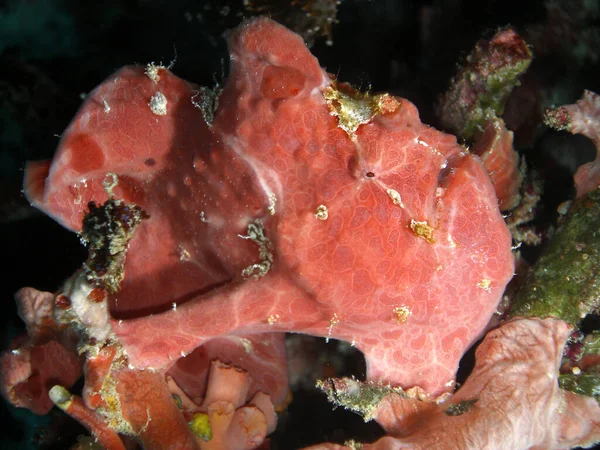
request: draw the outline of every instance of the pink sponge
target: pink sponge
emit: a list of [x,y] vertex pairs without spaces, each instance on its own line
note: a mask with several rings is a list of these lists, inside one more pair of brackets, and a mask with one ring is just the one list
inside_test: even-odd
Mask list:
[[369,379],[422,389],[423,394],[438,395],[451,389],[459,359],[484,330],[514,270],[510,236],[500,214],[493,187],[479,159],[456,144],[455,138],[422,124],[415,106],[405,99],[363,95],[333,81],[307,49],[299,36],[263,17],[240,26],[230,37],[231,75],[212,110],[210,92],[186,83],[162,67],[127,67],[117,72],[92,92],[65,133],[52,164],[29,166],[25,191],[33,203],[71,229],[79,230],[89,201],[102,202],[109,197],[103,184],[108,174],[116,174],[115,198],[138,204],[151,216],[139,226],[129,247],[122,290],[111,298],[112,328],[134,367],[168,369],[182,356],[218,336],[290,331],[347,340],[366,354]]

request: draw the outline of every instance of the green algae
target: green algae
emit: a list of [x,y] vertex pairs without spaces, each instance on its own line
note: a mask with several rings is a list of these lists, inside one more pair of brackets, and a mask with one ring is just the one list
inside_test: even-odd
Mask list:
[[588,373],[574,374],[568,373],[570,374],[561,374],[559,377],[559,385],[562,389],[581,395],[592,397],[600,404],[600,374],[596,373]]
[[511,28],[500,29],[490,40],[479,41],[453,79],[450,87],[441,98],[439,113],[443,127],[447,130],[468,141],[474,139],[483,130],[487,121],[503,116],[506,102],[513,89],[520,84],[519,78],[528,69],[533,57],[530,48],[520,36]]
[[594,331],[586,336],[583,342],[583,354],[588,355],[600,355],[600,331]]
[[571,207],[564,222],[560,226],[548,247],[527,275],[525,282],[514,300],[510,314],[513,318],[517,316],[561,319],[575,327],[583,317],[590,313],[599,311],[600,302],[600,189],[596,189],[580,199]]
[[319,380],[316,387],[326,394],[329,402],[333,404],[337,407],[339,406],[358,414],[367,422],[373,419],[377,407],[384,397],[393,393],[404,396],[405,394],[401,389],[369,382],[364,383],[351,378],[346,378],[336,379],[330,378],[323,381]]
[[466,400],[455,404],[451,404],[449,407],[444,410],[444,413],[449,416],[459,416],[473,409],[474,405],[477,403],[478,399],[469,399],[471,400]]

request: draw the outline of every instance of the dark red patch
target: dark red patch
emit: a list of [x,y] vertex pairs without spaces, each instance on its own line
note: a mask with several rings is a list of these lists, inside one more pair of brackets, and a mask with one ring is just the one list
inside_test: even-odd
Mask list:
[[98,303],[102,302],[105,298],[105,291],[101,288],[96,288],[92,290],[88,296],[88,299],[93,302]]
[[86,173],[100,169],[104,165],[105,157],[102,150],[98,145],[93,138],[86,134],[80,134],[72,137],[65,143],[65,147],[70,148],[71,158],[70,168],[73,169],[79,173]]
[[70,298],[63,294],[61,294],[56,297],[55,302],[56,307],[60,308],[61,309],[67,309],[71,307],[71,303]]
[[264,97],[270,99],[283,99],[295,96],[303,89],[306,81],[306,76],[296,69],[288,67],[280,67],[269,65],[264,69],[261,87],[261,92]]

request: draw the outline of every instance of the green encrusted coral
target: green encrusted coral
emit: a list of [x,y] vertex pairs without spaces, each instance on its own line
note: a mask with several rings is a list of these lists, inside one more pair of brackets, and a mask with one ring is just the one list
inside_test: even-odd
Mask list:
[[471,410],[474,406],[477,403],[478,399],[469,399],[471,400],[466,400],[458,403],[452,404],[444,410],[444,413],[449,416],[459,416]]
[[585,337],[583,344],[583,354],[590,355],[600,355],[600,331],[594,331]]
[[514,317],[518,316],[561,319],[575,327],[584,316],[592,312],[598,312],[600,305],[600,189],[596,189],[580,199],[571,207],[565,220],[559,228],[546,250],[529,273],[523,286],[514,300],[510,314]]
[[[585,372],[572,370],[572,373],[567,373],[559,375],[559,384],[561,388],[575,393],[581,395],[592,396],[600,405],[600,365],[597,364],[587,368]],[[590,357],[594,358],[594,355],[600,355],[600,331],[594,331],[587,335],[583,341],[582,358]]]
[[114,179],[112,184],[104,184],[110,196],[109,200],[99,206],[91,200],[88,205],[89,211],[83,219],[81,238],[82,242],[88,247],[89,255],[83,269],[87,280],[95,286],[106,289],[111,293],[117,292],[124,277],[124,263],[129,241],[142,220],[149,217],[140,207],[134,204],[128,204],[121,200],[115,200],[112,195],[112,189],[117,183],[117,176],[109,173]]
[[330,378],[323,381],[319,380],[316,387],[326,394],[329,402],[337,406],[341,406],[362,416],[365,422],[372,420],[377,407],[383,398],[389,394],[394,393],[401,395],[405,395],[402,389],[368,382],[361,382],[352,378],[344,378],[336,379]]
[[588,373],[574,374],[568,373],[570,374],[561,374],[559,377],[559,385],[562,389],[570,391],[576,394],[593,397],[600,404],[600,374],[596,373]]
[[528,68],[532,59],[532,54],[530,48],[520,36],[511,28],[500,29],[490,40],[480,40],[467,58],[465,64],[461,67],[453,80],[449,89],[442,96],[439,107],[439,114],[443,127],[447,130],[466,140],[472,140],[477,134],[483,130],[485,124],[489,119],[502,116],[507,99],[514,88],[519,85],[519,78]]

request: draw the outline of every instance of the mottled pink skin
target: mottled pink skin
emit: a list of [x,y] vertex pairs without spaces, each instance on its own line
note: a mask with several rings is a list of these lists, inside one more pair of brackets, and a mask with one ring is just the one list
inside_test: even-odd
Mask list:
[[520,198],[519,192],[523,179],[519,162],[519,156],[513,146],[513,132],[507,129],[502,118],[488,121],[472,147],[471,151],[480,157],[495,189],[501,211],[507,211],[513,209],[519,204]]
[[[211,128],[205,124],[200,110],[192,106],[193,87],[163,69],[158,82],[150,81],[140,68],[124,68],[93,91],[64,136],[45,182],[39,180],[48,168],[36,165],[28,174],[28,194],[33,203],[71,229],[78,230],[89,200],[106,201],[101,182],[108,171],[120,177],[114,196],[140,204],[151,216],[141,224],[129,246],[123,289],[111,300],[114,319],[113,328],[134,366],[168,369],[184,354],[219,336],[284,331],[298,332],[349,340],[366,354],[369,379],[420,388],[434,396],[450,390],[460,356],[482,333],[513,271],[510,236],[499,213],[494,190],[480,160],[457,145],[455,138],[421,124],[416,108],[404,98],[396,111],[382,115],[359,128],[353,141],[339,126],[322,97],[331,80],[298,36],[266,18],[243,24],[230,38],[232,68]],[[241,277],[243,269],[261,260],[255,243],[240,238],[255,219],[260,219],[273,246],[273,266],[267,275],[259,279]],[[167,116],[155,116],[146,105],[158,90],[168,99]],[[426,221],[434,230],[434,243],[418,237],[410,229],[411,220]],[[315,216],[319,204],[328,207],[328,220],[318,220]],[[403,207],[393,203],[386,189],[394,189],[401,195]],[[403,324],[394,310],[402,306],[410,312]]]
[[[439,405],[401,397],[395,394],[387,395],[379,405],[373,417],[386,431],[387,436],[372,444],[364,445],[365,450],[401,449],[428,450],[454,449],[461,450],[483,450],[504,449],[519,450],[540,449],[551,450],[568,449],[578,446],[589,447],[600,440],[600,407],[594,398],[575,394],[558,388],[558,376],[565,343],[571,331],[569,325],[557,319],[518,318],[505,323],[489,333],[477,349],[475,367],[464,385],[446,402]],[[473,399],[477,400],[471,409],[458,416],[449,416],[443,411],[450,405]],[[341,450],[350,448],[331,444],[320,444],[309,450]]]

